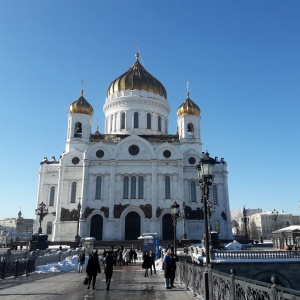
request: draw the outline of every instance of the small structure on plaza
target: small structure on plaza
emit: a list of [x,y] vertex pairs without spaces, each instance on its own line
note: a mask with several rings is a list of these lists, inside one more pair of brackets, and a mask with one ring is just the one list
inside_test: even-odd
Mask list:
[[283,228],[282,228],[273,232],[272,233],[273,248],[276,249],[281,249],[292,250],[292,249],[296,250],[300,249],[300,226],[298,225],[293,225]]

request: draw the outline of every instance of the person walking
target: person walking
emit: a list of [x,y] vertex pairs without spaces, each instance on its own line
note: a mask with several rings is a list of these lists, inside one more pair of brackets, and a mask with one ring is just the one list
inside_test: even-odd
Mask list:
[[151,264],[150,273],[152,276],[152,267],[153,269],[154,274],[156,274],[155,261],[155,254],[151,251],[150,250]]
[[172,252],[171,251],[171,255],[170,255],[172,267],[171,272],[170,282],[170,286],[173,288],[175,287],[174,284],[176,269],[176,263],[178,260],[178,258],[176,254]]
[[172,265],[170,254],[170,251],[167,251],[165,254],[164,260],[163,262],[163,266],[165,281],[165,285],[166,289],[170,289],[172,288],[170,284],[171,273]]
[[108,251],[104,261],[105,266],[104,271],[106,278],[106,290],[109,291],[111,280],[113,272],[113,266],[116,265],[116,262],[111,251]]
[[84,252],[80,254],[78,258],[78,273],[82,272],[80,273],[82,273],[83,267],[83,265],[85,261],[85,254]]
[[86,271],[86,272],[88,275],[88,285],[87,290],[88,288],[89,290],[92,279],[93,279],[92,285],[93,287],[93,289],[95,289],[95,285],[97,273],[101,273],[101,269],[98,258],[98,255],[95,251],[95,253],[90,255],[87,266]]
[[143,260],[142,267],[143,268],[145,269],[145,273],[144,277],[149,277],[148,270],[149,269],[151,268],[151,258],[148,252],[146,251],[143,256]]

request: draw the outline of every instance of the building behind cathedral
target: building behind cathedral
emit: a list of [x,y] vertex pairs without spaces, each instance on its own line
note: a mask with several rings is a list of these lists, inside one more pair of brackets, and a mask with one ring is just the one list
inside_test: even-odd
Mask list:
[[[105,133],[100,133],[98,128],[92,133],[94,108],[85,98],[83,88],[79,98],[70,104],[67,125],[67,134],[65,150],[58,161],[53,157],[51,161],[46,158],[40,164],[37,202],[37,206],[43,202],[49,210],[42,223],[43,232],[49,234],[49,239],[54,241],[73,240],[77,234],[78,204],[81,204],[78,233],[83,237],[93,236],[98,240],[135,240],[144,232],[156,232],[161,240],[173,240],[174,234],[171,213],[171,206],[176,201],[180,206],[181,213],[185,203],[185,230],[183,219],[178,218],[176,239],[180,239],[185,231],[189,239],[200,240],[204,231],[204,224],[200,190],[198,184],[196,166],[203,155],[200,124],[201,114],[200,108],[190,97],[189,93],[177,111],[177,134],[168,134],[170,108],[165,87],[141,65],[137,53],[135,63],[123,74],[112,82],[107,90],[106,100],[103,109],[105,117]],[[214,169],[214,180],[211,190],[210,200],[215,210],[210,219],[211,229],[219,232],[220,239],[232,239],[232,232],[229,203],[227,163],[222,158]],[[39,220],[37,216],[34,225],[34,232],[38,232]]]

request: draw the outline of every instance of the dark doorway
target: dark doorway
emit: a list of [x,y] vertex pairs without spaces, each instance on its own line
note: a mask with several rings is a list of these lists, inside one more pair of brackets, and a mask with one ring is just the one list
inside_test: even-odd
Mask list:
[[91,219],[90,236],[95,238],[97,240],[102,240],[103,224],[103,220],[102,216],[97,214],[98,215],[94,215]]
[[125,240],[136,240],[141,234],[140,230],[141,224],[141,219],[138,213],[134,212],[131,212],[127,214],[125,218]]
[[171,215],[172,214],[165,214],[162,219],[163,235],[163,240],[173,240],[174,238],[174,232],[173,221]]

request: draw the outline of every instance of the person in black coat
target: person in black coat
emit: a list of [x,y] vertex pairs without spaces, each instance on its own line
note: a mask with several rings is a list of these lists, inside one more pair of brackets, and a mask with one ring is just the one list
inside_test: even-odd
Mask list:
[[176,263],[178,260],[178,259],[177,255],[172,252],[171,253],[171,257],[170,255],[172,267],[171,270],[170,285],[173,289],[174,286],[175,288],[174,283],[176,271]]
[[101,268],[99,263],[98,256],[96,253],[90,255],[87,265],[86,272],[88,275],[88,288],[89,290],[91,281],[93,278],[93,289],[95,289],[95,285],[97,273],[101,273]]
[[151,267],[151,258],[148,252],[146,251],[144,255],[143,254],[143,259],[142,268],[146,269],[145,270],[145,273],[144,277],[149,277],[148,273],[148,269],[152,268]]
[[108,251],[104,261],[105,267],[104,271],[106,278],[106,290],[108,291],[109,289],[112,276],[113,272],[113,265],[116,265],[116,263],[111,251]]

